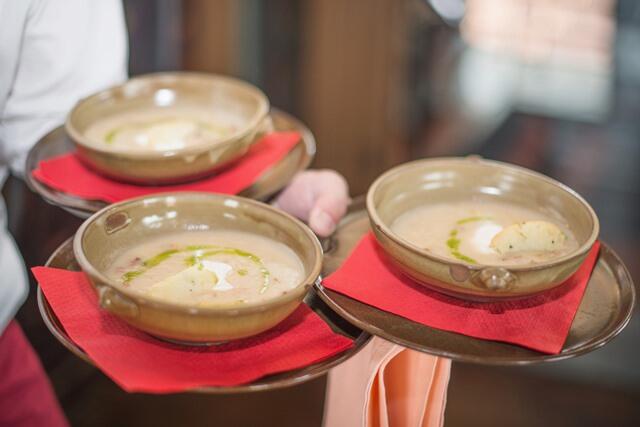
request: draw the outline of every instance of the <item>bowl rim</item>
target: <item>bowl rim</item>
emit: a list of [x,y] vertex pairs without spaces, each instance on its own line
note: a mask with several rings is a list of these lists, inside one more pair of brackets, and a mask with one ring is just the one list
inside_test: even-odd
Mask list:
[[[267,204],[240,196],[201,192],[167,192],[133,198],[107,206],[86,219],[76,232],[73,238],[73,252],[77,262],[84,274],[95,277],[100,280],[103,284],[133,300],[138,304],[164,310],[189,314],[219,315],[224,314],[234,315],[261,312],[286,304],[299,299],[307,293],[310,286],[305,285],[315,283],[321,272],[323,252],[321,245],[316,235],[298,219],[287,213]],[[169,197],[180,198],[196,198],[224,200],[234,200],[240,203],[246,203],[258,209],[263,209],[280,216],[294,223],[300,232],[307,236],[312,243],[315,260],[309,272],[304,278],[300,279],[298,285],[288,292],[262,302],[256,302],[238,306],[223,305],[199,307],[168,302],[155,299],[124,288],[115,281],[110,279],[93,265],[84,254],[83,245],[83,238],[87,229],[100,218],[115,213],[128,206],[143,203],[156,203]]]
[[[231,145],[255,131],[266,118],[270,110],[270,101],[264,92],[256,86],[246,81],[234,77],[211,73],[184,71],[173,71],[171,72],[157,72],[140,75],[129,79],[119,84],[108,87],[79,100],[67,115],[64,124],[65,131],[73,143],[87,150],[105,155],[140,160],[154,160],[177,157],[187,155],[198,155],[213,149],[222,149]],[[212,140],[205,140],[193,145],[174,150],[130,152],[112,150],[92,144],[90,139],[76,127],[73,118],[80,109],[86,107],[87,103],[96,102],[103,102],[111,97],[114,91],[124,91],[127,86],[142,84],[150,84],[156,81],[163,82],[168,86],[173,85],[179,80],[185,79],[204,82],[220,82],[241,87],[249,91],[255,96],[259,106],[247,125],[232,134],[220,139]]]
[[[541,173],[523,167],[500,161],[482,158],[478,156],[469,156],[465,157],[443,157],[420,159],[409,162],[393,167],[378,177],[369,188],[366,198],[366,207],[371,222],[384,236],[403,248],[416,254],[438,262],[450,265],[461,265],[470,270],[478,271],[487,268],[496,268],[505,269],[512,272],[522,272],[542,270],[550,268],[587,254],[597,239],[600,231],[599,220],[595,212],[588,202],[574,190],[562,183]],[[375,193],[386,180],[409,169],[418,168],[428,164],[451,163],[474,164],[500,168],[554,185],[578,201],[588,212],[593,224],[591,233],[585,242],[576,249],[561,257],[549,261],[532,264],[520,265],[473,264],[433,254],[422,249],[397,236],[378,215],[374,202]]]

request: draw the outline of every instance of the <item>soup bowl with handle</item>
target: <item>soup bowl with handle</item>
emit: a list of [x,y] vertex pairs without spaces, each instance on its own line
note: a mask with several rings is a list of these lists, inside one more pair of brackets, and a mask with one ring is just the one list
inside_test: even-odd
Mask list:
[[[66,132],[76,147],[79,158],[91,168],[112,179],[138,184],[175,184],[194,180],[213,174],[246,154],[252,145],[273,128],[269,112],[269,101],[263,92],[249,83],[229,77],[210,74],[187,72],[171,72],[145,75],[131,79],[122,84],[99,92],[79,101],[68,115],[65,125]],[[159,150],[154,149],[130,150],[125,147],[116,147],[89,134],[88,129],[96,123],[114,116],[123,117],[141,112],[167,114],[182,108],[195,109],[204,112],[219,112],[224,117],[233,117],[234,130],[227,135],[202,139],[193,144],[175,148]]]
[[[317,238],[309,228],[293,217],[266,204],[235,196],[183,192],[163,194],[132,199],[109,206],[98,212],[84,222],[75,234],[73,247],[76,260],[95,290],[100,306],[136,328],[163,339],[192,344],[208,344],[238,339],[258,334],[273,327],[290,315],[299,305],[320,274],[322,261],[322,250]],[[107,273],[117,257],[129,249],[147,241],[179,232],[202,231],[208,230],[235,230],[262,236],[283,243],[291,249],[301,261],[304,272],[298,284],[291,289],[261,301],[218,305],[214,302],[205,306],[192,306],[156,299],[127,287],[109,277]]]
[[[584,199],[570,188],[548,177],[524,168],[500,162],[471,157],[467,158],[439,158],[420,160],[398,166],[381,175],[369,188],[367,196],[367,210],[374,235],[388,257],[402,272],[416,282],[448,295],[470,300],[487,301],[527,297],[553,288],[561,284],[576,272],[596,240],[599,232],[599,221],[594,211]],[[508,265],[483,265],[440,256],[425,248],[419,247],[402,238],[392,231],[392,224],[402,214],[414,208],[431,204],[453,203],[462,200],[492,200],[536,210],[542,208],[565,221],[578,242],[578,248],[565,255],[544,262]]]

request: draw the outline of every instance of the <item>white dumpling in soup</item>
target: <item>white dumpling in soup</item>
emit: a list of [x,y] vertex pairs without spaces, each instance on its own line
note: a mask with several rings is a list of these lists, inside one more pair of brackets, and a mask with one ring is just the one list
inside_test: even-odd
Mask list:
[[234,288],[227,280],[227,275],[232,271],[233,267],[228,264],[220,262],[206,260],[202,260],[201,262],[161,281],[153,285],[149,289],[149,294],[156,299],[174,303],[187,304],[193,301],[194,297],[213,296],[218,291],[228,291]]
[[521,252],[532,252],[555,251],[561,249],[566,241],[566,237],[559,227],[554,224],[547,221],[527,221],[520,223],[510,225],[495,235],[491,241],[491,247],[499,253],[503,254]]

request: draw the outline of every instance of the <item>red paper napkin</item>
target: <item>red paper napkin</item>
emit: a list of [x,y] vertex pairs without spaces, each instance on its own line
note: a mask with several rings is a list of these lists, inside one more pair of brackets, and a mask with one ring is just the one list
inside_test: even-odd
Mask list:
[[248,187],[256,181],[264,171],[284,158],[300,139],[300,135],[296,132],[277,132],[266,135],[260,142],[255,144],[241,160],[218,174],[198,181],[176,185],[144,186],[122,183],[105,177],[85,166],[74,153],[66,154],[41,162],[38,167],[33,173],[36,179],[54,189],[89,200],[100,200],[111,203],[135,197],[161,192],[188,191],[213,192],[227,194],[236,194]]
[[166,393],[183,391],[203,386],[230,386],[248,383],[266,375],[301,368],[338,354],[352,346],[352,340],[333,332],[321,318],[303,304],[290,316],[274,328],[259,335],[217,346],[197,347],[173,345],[154,338],[128,325],[114,316],[99,308],[95,294],[83,273],[44,267],[34,267],[32,271],[60,322],[71,339],[84,350],[97,366],[124,389],[131,392]]
[[547,292],[525,299],[492,303],[474,303],[446,296],[417,284],[397,270],[377,243],[373,234],[369,233],[360,242],[341,268],[323,280],[324,286],[367,304],[427,326],[478,338],[515,344],[546,353],[556,354],[561,351],[578,308],[598,254],[599,242],[594,245],[580,269],[564,284]]

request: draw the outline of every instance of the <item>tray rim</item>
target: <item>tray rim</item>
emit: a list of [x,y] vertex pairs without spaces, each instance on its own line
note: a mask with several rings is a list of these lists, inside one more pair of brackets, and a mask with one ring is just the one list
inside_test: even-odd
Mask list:
[[[106,207],[110,203],[99,200],[87,200],[52,188],[36,179],[32,173],[38,166],[35,156],[40,147],[45,144],[49,136],[56,132],[64,132],[64,125],[60,125],[48,132],[29,150],[26,160],[25,181],[30,190],[39,195],[46,202],[62,209],[81,219],[85,219],[99,210],[87,209],[81,206],[82,202],[102,203]],[[317,147],[315,137],[311,131],[301,120],[286,112],[271,106],[270,113],[278,132],[276,123],[281,120],[290,124],[301,136],[300,140],[291,151],[292,152],[300,145],[303,149],[303,155],[295,170],[295,174],[308,168],[314,159]],[[255,198],[259,200],[267,200],[283,188],[276,188],[265,192],[265,196]],[[268,168],[258,179],[258,181],[239,193],[239,197],[245,194],[272,170]],[[288,153],[278,165],[283,164],[289,155]],[[64,199],[69,199],[69,203],[59,200],[60,197]]]
[[[569,359],[589,353],[602,347],[615,338],[628,324],[633,315],[637,300],[636,289],[632,278],[627,268],[617,253],[604,242],[600,241],[601,245],[596,267],[604,251],[622,267],[618,273],[625,277],[629,287],[630,297],[626,303],[621,305],[620,312],[624,314],[622,320],[615,325],[607,334],[590,339],[586,345],[568,350],[555,355],[529,350],[537,355],[518,359],[499,357],[488,359],[481,356],[471,355],[425,347],[414,342],[397,337],[374,325],[369,324],[359,319],[333,300],[331,294],[336,294],[342,297],[351,299],[361,304],[367,304],[327,288],[318,281],[315,286],[318,296],[333,310],[339,315],[355,326],[374,335],[399,345],[431,355],[448,358],[454,361],[459,362],[495,366],[523,366],[554,362]],[[363,195],[353,199],[347,215],[343,218],[342,225],[346,224],[350,219],[366,210]],[[489,341],[431,327],[403,318],[404,321],[409,322],[420,327],[436,330],[450,334],[462,335],[470,340],[479,341]],[[403,317],[373,307],[374,310],[396,317]],[[514,344],[498,342],[503,345],[525,348]]]
[[[262,377],[250,383],[233,386],[205,386],[174,393],[231,394],[281,389],[301,384],[324,375],[331,369],[341,364],[357,354],[368,344],[373,337],[367,332],[359,328],[361,333],[353,341],[354,345],[346,350],[321,361],[313,363],[305,367],[299,368],[284,372],[279,372]],[[36,291],[37,304],[40,315],[47,328],[60,344],[83,361],[98,369],[91,359],[66,333],[55,319],[55,314],[38,283]],[[47,267],[72,243],[73,235],[59,245],[45,263]],[[293,372],[295,375],[289,378],[277,378]],[[319,298],[316,289],[312,287],[309,291]],[[296,375],[295,372],[303,370],[309,371]]]

